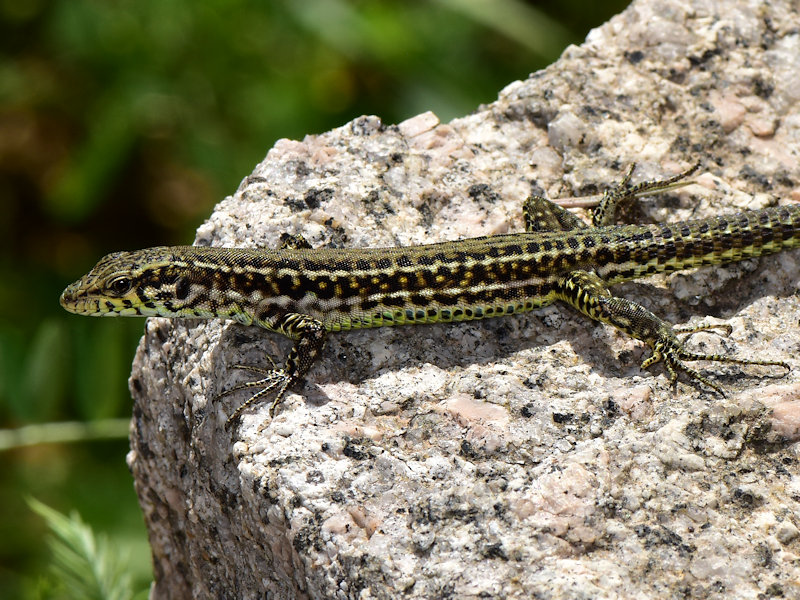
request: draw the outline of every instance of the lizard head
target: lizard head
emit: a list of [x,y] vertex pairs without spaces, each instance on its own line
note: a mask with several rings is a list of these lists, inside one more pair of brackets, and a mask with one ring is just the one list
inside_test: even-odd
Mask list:
[[183,314],[190,287],[190,268],[181,264],[180,248],[168,247],[156,247],[130,252],[116,252],[103,257],[86,275],[66,288],[60,298],[60,304],[67,310],[77,314],[95,316],[178,316]]

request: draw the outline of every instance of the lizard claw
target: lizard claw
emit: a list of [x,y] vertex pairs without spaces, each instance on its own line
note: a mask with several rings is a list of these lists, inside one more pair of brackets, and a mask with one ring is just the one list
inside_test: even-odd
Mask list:
[[268,369],[248,365],[236,364],[232,368],[251,371],[263,375],[261,379],[247,382],[236,386],[219,394],[216,400],[245,389],[260,388],[254,395],[233,411],[226,421],[225,427],[228,431],[233,424],[244,411],[270,393],[277,390],[269,411],[270,417],[274,416],[275,410],[282,400],[289,387],[293,382],[292,377],[283,369],[274,368]]
[[716,354],[704,354],[688,351],[674,333],[691,335],[695,332],[712,329],[722,329],[726,334],[730,334],[732,330],[731,326],[727,324],[719,325],[704,325],[692,327],[675,327],[671,333],[663,332],[660,338],[652,344],[652,355],[642,362],[641,368],[645,369],[659,362],[663,362],[669,374],[670,383],[677,385],[678,372],[683,372],[691,379],[711,389],[723,397],[726,397],[726,392],[720,385],[712,381],[696,370],[686,365],[684,361],[695,361],[702,360],[746,365],[775,366],[783,368],[788,372],[792,367],[783,361],[745,359]]

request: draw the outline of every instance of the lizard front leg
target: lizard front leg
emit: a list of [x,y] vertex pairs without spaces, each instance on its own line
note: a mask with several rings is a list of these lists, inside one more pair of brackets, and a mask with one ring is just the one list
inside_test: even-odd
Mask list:
[[296,313],[286,313],[271,328],[275,331],[293,339],[295,343],[287,358],[283,368],[277,368],[270,358],[273,369],[237,364],[232,367],[250,371],[263,375],[261,379],[244,383],[222,393],[219,398],[244,389],[261,388],[250,398],[236,409],[227,420],[225,428],[229,428],[242,412],[272,392],[276,393],[269,411],[272,417],[290,386],[302,381],[323,348],[327,332],[322,322],[308,315]]

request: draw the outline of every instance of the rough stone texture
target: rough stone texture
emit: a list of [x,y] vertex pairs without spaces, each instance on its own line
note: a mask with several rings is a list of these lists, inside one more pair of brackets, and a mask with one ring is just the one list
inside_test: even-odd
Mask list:
[[[800,598],[800,447],[799,252],[789,254],[626,284],[615,289],[676,324],[721,318],[733,324],[733,335],[697,334],[690,345],[708,351],[789,360],[796,368],[782,379],[771,369],[708,364],[708,371],[731,392],[723,399],[682,383],[674,394],[661,367],[643,373],[637,366],[646,355],[643,346],[560,305],[516,317],[453,325],[378,329],[331,336],[323,358],[272,420],[265,405],[247,413],[236,431],[224,431],[225,417],[247,396],[213,398],[246,375],[230,368],[234,363],[266,364],[265,353],[283,358],[290,343],[273,334],[218,321],[148,320],[130,381],[135,403],[129,461],[150,532],[155,565],[154,598],[590,598]],[[282,141],[198,231],[197,244],[275,248],[281,232],[301,233],[316,246],[403,245],[522,230],[521,203],[532,190],[558,197],[595,193],[618,180],[627,164],[638,161],[637,179],[665,175],[701,159],[700,183],[678,193],[644,200],[635,218],[642,221],[685,219],[800,199],[800,16],[791,2],[637,1],[548,68],[502,90],[497,101],[447,125],[428,113],[394,126],[369,116],[304,141]]]

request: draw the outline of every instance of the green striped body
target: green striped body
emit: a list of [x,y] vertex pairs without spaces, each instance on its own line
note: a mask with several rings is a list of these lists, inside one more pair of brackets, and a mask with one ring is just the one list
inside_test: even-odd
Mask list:
[[609,226],[568,232],[521,233],[402,248],[361,249],[261,250],[190,247],[164,247],[111,255],[100,262],[89,277],[100,281],[118,268],[129,269],[141,283],[141,294],[119,299],[94,296],[84,282],[75,283],[65,293],[79,313],[94,315],[112,313],[170,317],[229,318],[247,325],[254,324],[273,330],[277,317],[287,313],[302,313],[321,321],[329,332],[400,324],[460,321],[513,314],[550,304],[557,299],[557,282],[564,273],[576,270],[593,270],[609,284],[706,264],[720,264],[800,246],[800,206],[786,206],[674,224]]

